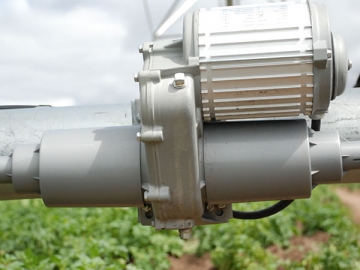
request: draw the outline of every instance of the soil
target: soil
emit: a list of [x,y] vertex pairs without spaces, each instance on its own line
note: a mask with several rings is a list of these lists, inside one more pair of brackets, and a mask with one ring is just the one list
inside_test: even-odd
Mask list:
[[[282,259],[288,259],[300,262],[310,252],[316,252],[319,248],[320,244],[326,243],[330,240],[330,235],[324,232],[318,232],[311,236],[296,236],[291,239],[289,248],[285,249],[275,245],[269,247],[267,250]],[[179,258],[170,257],[171,265],[170,270],[216,270],[216,269],[211,262],[210,255],[206,253],[203,257],[199,258],[193,255],[186,254]],[[351,211],[354,222],[360,225],[360,191],[350,191],[345,188],[337,188],[336,192],[343,204],[347,206]]]
[[[282,259],[287,259],[300,262],[304,259],[309,252],[317,252],[320,244],[329,242],[330,235],[324,232],[318,232],[311,236],[296,236],[291,239],[289,248],[285,249],[275,245],[268,247],[267,250],[272,253],[276,256]],[[193,255],[186,254],[180,258],[170,257],[171,265],[170,270],[184,270],[182,269],[191,270],[216,270],[211,261],[209,254],[205,254],[203,257],[199,258]]]
[[285,249],[275,245],[274,245],[266,249],[276,256],[282,259],[288,259],[294,261],[301,262],[306,256],[310,252],[317,252],[320,244],[329,242],[330,235],[324,232],[318,232],[311,236],[296,236],[291,239],[289,248]]
[[211,261],[210,256],[209,254],[205,254],[203,257],[199,258],[194,255],[193,255],[186,254],[179,258],[171,257],[170,256],[171,266],[170,270],[185,270],[183,269],[190,270],[215,270],[218,269],[214,267]]
[[360,191],[349,191],[348,189],[344,188],[337,188],[336,192],[343,204],[349,208],[352,214],[352,219],[353,217],[354,222],[360,225]]

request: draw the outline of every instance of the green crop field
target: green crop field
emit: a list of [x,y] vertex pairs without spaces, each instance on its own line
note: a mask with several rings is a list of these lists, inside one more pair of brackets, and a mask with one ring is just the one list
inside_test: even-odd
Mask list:
[[[360,235],[358,227],[351,220],[348,210],[341,205],[332,187],[316,187],[311,199],[297,201],[287,209],[272,217],[255,221],[245,221],[233,220],[227,224],[198,227],[194,229],[193,239],[188,242],[179,239],[176,231],[156,231],[150,227],[143,227],[137,223],[137,214],[135,209],[98,208],[94,209],[52,209],[46,208],[40,200],[33,200],[0,202],[0,269],[115,269],[170,269],[169,256],[182,256],[186,251],[200,256],[208,252],[213,263],[219,270],[226,269],[333,269],[360,269]],[[285,250],[291,246],[291,239],[297,236],[310,236],[319,232],[325,232],[329,239],[324,242],[316,244],[316,248],[304,253],[302,260],[294,260],[284,257],[277,257],[268,248],[275,245]],[[261,208],[270,203],[237,204],[234,208],[245,210]]]

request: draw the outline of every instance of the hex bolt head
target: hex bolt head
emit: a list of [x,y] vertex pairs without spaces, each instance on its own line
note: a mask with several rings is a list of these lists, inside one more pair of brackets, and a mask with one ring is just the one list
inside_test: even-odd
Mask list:
[[135,73],[134,76],[134,80],[135,82],[139,82],[139,77],[138,73]]
[[213,211],[214,209],[214,205],[210,204],[208,204],[206,208],[208,211]]
[[348,60],[348,70],[351,70],[353,65],[352,61],[349,59]]
[[143,53],[143,45],[139,45],[138,48],[139,53]]
[[180,229],[179,231],[179,235],[181,239],[186,240],[190,239],[191,237],[191,233],[192,229],[191,228],[189,229]]
[[220,209],[222,209],[226,208],[226,204],[219,204],[216,206]]
[[183,73],[177,73],[174,75],[174,79],[173,86],[178,89],[184,88],[186,86],[185,83],[185,74]]
[[144,211],[147,212],[151,211],[152,209],[150,205],[145,205],[143,208]]

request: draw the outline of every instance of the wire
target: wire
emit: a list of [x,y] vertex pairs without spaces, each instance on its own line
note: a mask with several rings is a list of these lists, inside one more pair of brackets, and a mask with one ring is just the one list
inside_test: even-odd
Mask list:
[[[295,201],[293,200],[282,200],[267,208],[260,210],[247,212],[237,211],[233,210],[233,218],[238,219],[249,220],[260,219],[268,217],[278,213],[286,208]],[[318,185],[314,184],[312,187],[312,191]]]
[[283,210],[289,206],[295,200],[282,200],[271,206],[267,208],[260,210],[248,212],[237,211],[233,211],[233,218],[238,219],[243,219],[248,220],[259,219],[271,216]]
[[[248,212],[237,211],[233,211],[233,218],[237,219],[252,220],[256,219],[260,219],[271,216],[278,213],[286,208],[295,201],[293,200],[282,200],[267,208],[260,210]],[[321,125],[321,120],[312,120],[311,123],[311,128],[315,131],[320,131]],[[313,185],[312,188],[313,189],[318,185]]]

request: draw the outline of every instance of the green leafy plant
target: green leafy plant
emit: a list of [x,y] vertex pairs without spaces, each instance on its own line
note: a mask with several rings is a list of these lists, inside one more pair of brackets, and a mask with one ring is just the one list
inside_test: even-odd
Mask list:
[[[170,269],[169,256],[180,256],[186,251],[193,252],[199,256],[209,252],[213,263],[219,270],[240,269],[360,269],[360,261],[359,228],[350,220],[348,210],[342,206],[332,188],[318,187],[313,192],[312,198],[307,200],[298,200],[282,212],[274,216],[259,220],[232,220],[227,224],[194,227],[193,240],[187,243],[179,239],[177,231],[157,231],[150,227],[144,227],[138,224],[136,209],[99,208],[57,209],[46,208],[40,200],[10,201],[0,202],[1,221],[0,226],[0,269],[47,269],[51,270],[74,269],[125,269],[129,270],[142,269]],[[293,237],[310,236],[320,231],[329,235],[329,240],[325,243],[318,243],[315,251],[304,253],[302,260],[293,260],[279,257],[268,249],[275,245],[286,252],[291,246]],[[272,204],[268,202],[234,205],[235,209],[246,211],[263,208]]]

